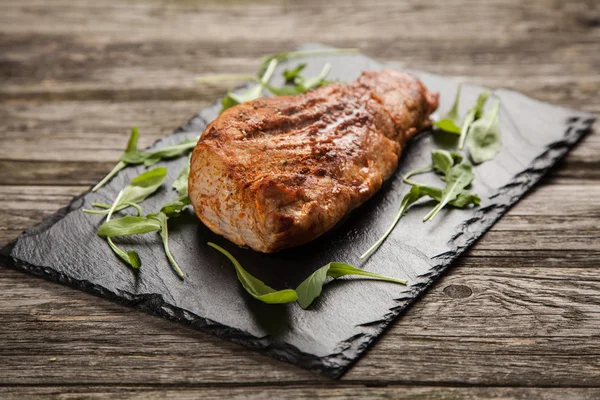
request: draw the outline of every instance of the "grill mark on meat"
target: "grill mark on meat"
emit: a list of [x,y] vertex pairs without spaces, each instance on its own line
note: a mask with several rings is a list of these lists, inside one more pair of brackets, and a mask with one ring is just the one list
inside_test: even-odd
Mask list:
[[227,110],[207,127],[194,151],[189,182],[190,198],[198,217],[212,230],[238,244],[263,252],[271,252],[310,241],[330,229],[348,213],[371,197],[394,171],[406,140],[430,125],[429,116],[437,106],[437,95],[429,93],[417,79],[409,74],[391,70],[365,72],[352,84],[331,84],[302,95],[261,99],[238,105]]

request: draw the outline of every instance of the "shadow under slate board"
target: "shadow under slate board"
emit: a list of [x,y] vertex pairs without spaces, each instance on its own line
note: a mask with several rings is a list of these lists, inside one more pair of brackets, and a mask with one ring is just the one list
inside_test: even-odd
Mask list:
[[[339,377],[358,359],[385,328],[479,237],[585,134],[590,131],[593,120],[591,115],[542,103],[509,90],[496,90],[492,93],[501,101],[500,123],[503,146],[496,158],[475,168],[476,178],[471,188],[482,198],[481,206],[463,210],[446,208],[430,223],[420,221],[432,206],[415,205],[402,219],[387,241],[364,263],[357,257],[381,236],[396,213],[402,198],[409,188],[400,177],[409,170],[429,164],[431,150],[444,146],[438,133],[425,132],[413,140],[402,156],[398,170],[380,192],[326,235],[306,245],[269,255],[238,247],[209,231],[189,210],[182,216],[170,221],[170,248],[185,274],[183,282],[174,274],[164,254],[158,233],[117,241],[139,252],[143,265],[137,274],[120,262],[97,232],[102,216],[84,214],[81,210],[96,202],[110,203],[131,179],[145,170],[143,166],[127,167],[97,193],[86,192],[39,225],[26,231],[14,242],[3,249],[0,261],[4,264],[78,288],[196,328],[261,351],[273,357],[331,377]],[[274,306],[263,304],[250,297],[239,284],[233,267],[225,257],[206,245],[212,240],[230,251],[249,272],[276,289],[294,288],[313,271],[331,261],[341,261],[377,273],[410,280],[406,287],[377,281],[340,279],[326,285],[321,296],[305,311],[296,304]],[[308,62],[307,74],[317,74],[326,62],[332,63],[330,79],[350,82],[363,71],[387,67],[363,55],[331,55],[292,59],[278,67],[277,77],[284,68]],[[204,110],[169,136],[156,143],[154,149],[200,135],[207,123],[217,117],[220,106],[216,104]],[[413,70],[431,91],[441,92],[438,116],[450,109],[458,83],[448,78]],[[169,186],[187,161],[185,157],[157,164],[168,167],[169,174],[165,186],[141,205],[149,213],[177,196]],[[460,113],[464,115],[484,87],[463,84]],[[310,44],[303,49],[321,47]]]

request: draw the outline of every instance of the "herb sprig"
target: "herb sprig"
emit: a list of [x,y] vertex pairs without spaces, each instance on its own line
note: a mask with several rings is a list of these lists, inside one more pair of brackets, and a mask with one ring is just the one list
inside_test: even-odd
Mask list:
[[302,308],[306,309],[321,294],[327,278],[330,277],[334,279],[349,275],[357,275],[379,280],[403,285],[408,284],[406,280],[388,277],[359,269],[344,263],[332,262],[318,269],[308,277],[295,289],[289,289],[277,290],[272,288],[246,271],[235,257],[225,249],[211,242],[207,242],[209,246],[217,250],[227,257],[233,264],[239,281],[247,292],[256,299],[265,303],[272,304],[282,304],[297,301]]
[[[106,221],[98,230],[97,234],[106,238],[111,249],[126,263],[136,269],[141,268],[141,259],[134,250],[124,251],[114,244],[112,238],[155,232],[159,232],[165,253],[172,267],[178,276],[183,279],[184,274],[170,251],[168,237],[168,219],[179,216],[185,207],[190,204],[188,193],[187,176],[189,172],[189,162],[173,183],[173,188],[177,190],[179,198],[163,205],[158,213],[151,213],[143,217],[141,208],[137,203],[141,202],[158,190],[166,178],[167,170],[161,167],[145,172],[133,179],[119,194],[108,210],[84,210],[84,212],[96,214],[108,213]],[[111,220],[113,213],[131,206],[137,209],[137,216],[126,216]],[[107,204],[99,203],[93,203],[95,207],[106,208]]]
[[235,105],[245,102],[254,100],[263,96],[264,91],[268,91],[275,95],[293,95],[307,92],[307,91],[329,83],[326,78],[331,68],[329,63],[325,64],[320,74],[314,77],[305,77],[301,75],[302,70],[305,68],[306,64],[301,64],[292,70],[285,70],[282,74],[288,86],[276,87],[271,85],[269,82],[278,63],[293,58],[309,56],[333,54],[346,53],[356,53],[359,49],[325,49],[321,50],[313,50],[270,54],[262,58],[256,75],[242,74],[226,74],[201,77],[196,78],[196,83],[204,83],[237,80],[248,80],[257,83],[250,88],[235,92],[229,91],[225,97],[221,100],[222,105],[221,112]]
[[492,109],[486,112],[484,108],[490,94],[487,90],[479,94],[475,105],[469,109],[467,113],[461,122],[458,112],[461,90],[461,85],[459,85],[456,94],[454,102],[450,111],[438,121],[434,122],[434,126],[446,132],[459,135],[458,143],[458,147],[461,151],[466,143],[469,150],[469,154],[472,161],[476,164],[493,159],[500,150],[501,146],[501,142],[499,128],[499,101],[496,101]]
[[[82,210],[87,213],[96,213],[107,214],[105,225],[114,225],[113,232],[123,231],[125,223],[132,225],[131,219],[141,218],[142,211],[137,203],[142,201],[156,191],[165,180],[167,172],[166,168],[159,167],[143,173],[136,177],[123,189],[119,193],[111,205],[108,205],[108,210],[97,211],[95,210]],[[101,235],[102,225],[97,233],[101,236],[106,236],[108,244],[115,254],[134,269],[139,269],[141,266],[141,260],[138,253],[132,250],[125,251],[119,248],[112,240],[113,235]],[[137,210],[138,217],[129,216],[127,220],[121,222],[121,219],[111,220],[113,213],[124,209],[131,206]],[[142,233],[147,227],[137,226],[137,233]],[[95,203],[93,204],[104,208],[107,204]]]
[[95,192],[99,189],[117,174],[121,170],[130,165],[145,164],[143,165],[150,166],[162,160],[179,156],[194,148],[198,140],[198,138],[184,140],[178,144],[161,148],[156,150],[146,152],[137,150],[137,146],[139,135],[139,131],[137,127],[133,127],[125,150],[116,166],[96,185],[92,188],[92,192]]
[[469,133],[466,139],[471,159],[477,164],[493,159],[500,150],[501,146],[501,141],[499,131],[499,119],[498,117],[500,105],[499,101],[496,101],[492,109],[486,112],[470,126]]
[[[432,220],[442,208],[448,205],[458,208],[464,208],[472,204],[476,205],[480,204],[480,198],[466,189],[474,178],[471,165],[467,162],[462,162],[463,158],[461,154],[444,150],[433,150],[431,156],[432,164],[410,171],[403,178],[404,182],[412,186],[410,190],[403,198],[398,211],[390,226],[378,240],[364,253],[360,256],[361,260],[365,259],[377,249],[389,236],[401,218],[407,211],[410,206],[426,195],[438,203],[424,218],[424,222]],[[446,184],[444,189],[423,184],[410,179],[413,175],[435,171]]]
[[459,104],[462,85],[459,85],[456,93],[454,102],[450,111],[443,117],[438,121],[434,122],[434,126],[436,126],[444,131],[451,133],[460,134],[461,130],[460,126],[460,118],[458,112],[458,108]]

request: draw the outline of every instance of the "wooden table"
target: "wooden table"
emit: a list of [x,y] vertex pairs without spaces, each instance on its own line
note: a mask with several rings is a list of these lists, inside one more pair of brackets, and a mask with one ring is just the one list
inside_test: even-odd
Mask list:
[[[461,81],[519,90],[534,98],[600,114],[600,10],[598,1],[443,0],[305,1],[80,0],[0,0],[0,245],[4,245],[97,181],[113,166],[125,144],[130,126],[140,127],[143,147],[164,135],[225,92],[227,85],[195,85],[196,74],[254,72],[259,55],[288,49],[312,40],[340,47],[357,47],[372,57],[455,77]],[[536,188],[485,235],[340,381],[332,381],[191,329],[22,273],[0,267],[0,398],[37,398],[42,396],[144,398],[303,398],[326,397],[349,398],[600,398],[600,135],[596,131],[581,142]]]

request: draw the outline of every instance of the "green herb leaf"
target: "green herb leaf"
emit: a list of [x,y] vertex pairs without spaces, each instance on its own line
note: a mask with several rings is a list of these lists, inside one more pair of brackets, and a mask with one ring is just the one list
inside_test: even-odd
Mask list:
[[321,294],[323,286],[327,277],[337,278],[348,275],[357,275],[364,276],[376,279],[399,284],[406,284],[408,281],[379,275],[356,268],[344,263],[332,262],[320,268],[312,274],[297,287],[296,291],[299,305],[305,309]]
[[191,203],[189,198],[187,194],[175,200],[166,204],[161,208],[160,212],[164,213],[168,218],[179,216],[184,208]]
[[295,79],[300,76],[301,71],[305,68],[307,64],[306,63],[302,63],[297,66],[293,69],[291,70],[285,69],[282,74],[287,84],[293,84],[295,83]]
[[118,257],[123,261],[135,269],[139,269],[141,266],[141,260],[138,253],[132,250],[126,252],[121,249],[115,245],[111,238],[107,238],[107,243],[108,241],[109,246]]
[[162,184],[166,178],[167,174],[167,169],[163,167],[159,167],[145,172],[132,179],[128,185],[123,190],[123,195],[120,202],[116,207],[117,211],[127,207],[130,204],[135,203],[139,203],[143,201],[157,190]]
[[451,109],[441,120],[434,122],[434,126],[436,126],[442,130],[451,133],[460,134],[461,130],[459,126],[460,122],[460,118],[458,114],[459,100],[460,102],[461,85],[459,85],[456,92],[455,99],[453,105]]
[[501,148],[501,143],[499,129],[499,112],[500,102],[496,101],[492,109],[484,114],[481,118],[477,120],[471,125],[467,138],[467,142],[470,156],[474,163],[478,164],[494,158]]
[[167,175],[167,169],[163,167],[159,167],[145,172],[132,179],[128,185],[121,191],[119,202],[113,205],[109,205],[102,203],[93,203],[95,207],[105,208],[105,210],[98,211],[94,210],[83,210],[84,212],[94,214],[108,214],[108,209],[114,205],[114,211],[119,211],[131,206],[135,207],[141,216],[141,208],[136,204],[143,201],[157,190],[164,181]]
[[130,164],[137,164],[144,163],[144,165],[149,166],[154,164],[162,160],[179,156],[193,149],[197,145],[198,138],[193,138],[191,139],[186,139],[178,144],[161,148],[160,149],[148,152],[126,153],[122,160]]
[[172,186],[177,192],[181,196],[188,196],[188,181],[190,170],[190,163],[188,159],[188,162],[173,183]]
[[277,290],[270,287],[260,280],[254,277],[246,271],[234,257],[227,251],[221,247],[209,241],[208,245],[219,251],[231,261],[235,268],[238,279],[246,291],[253,297],[265,303],[272,304],[290,303],[297,300],[297,292],[291,289]]
[[105,176],[92,190],[93,193],[98,190],[121,170],[130,165],[143,164],[150,166],[163,159],[176,157],[194,148],[199,138],[185,140],[177,145],[169,146],[156,150],[148,152],[137,151],[136,149],[139,136],[139,132],[137,128],[133,126],[131,133],[125,152],[122,155],[119,162],[110,173]]
[[435,171],[441,174],[445,175],[448,171],[454,164],[454,159],[450,152],[443,150],[433,150],[431,156],[432,160],[432,164]]
[[325,80],[331,69],[331,64],[326,63],[321,71],[318,76],[305,78],[301,76],[296,77],[295,81],[296,87],[301,89],[303,94],[310,90],[321,86],[329,82]]
[[[387,238],[391,233],[401,218],[412,204],[417,201],[422,197],[426,195],[426,193],[422,191],[420,185],[414,185],[411,189],[403,198],[401,204],[397,213],[391,225],[381,237],[364,253],[360,257],[360,261],[366,258],[376,250]],[[441,189],[440,192],[441,195]]]
[[486,91],[479,95],[475,106],[470,109],[465,117],[461,126],[460,133],[459,143],[458,148],[462,150],[464,146],[465,141],[470,130],[472,124],[483,115],[486,102],[490,95],[490,92]]
[[474,178],[474,175],[472,171],[472,167],[470,163],[465,163],[456,165],[451,168],[446,175],[446,187],[442,190],[442,195],[439,202],[430,213],[425,216],[424,221],[431,221],[439,211],[450,202],[457,198],[462,191],[468,186],[470,185]]
[[[109,246],[118,257],[133,268],[138,270],[141,266],[141,260],[137,252],[132,250],[124,251],[114,244],[111,238],[107,236],[107,241]],[[123,190],[121,190],[118,195],[113,204],[109,210],[106,219],[106,223],[109,223],[116,206],[122,198],[123,194]]]
[[225,110],[235,105],[256,99],[262,97],[263,91],[266,87],[269,87],[269,82],[277,64],[277,60],[271,60],[268,65],[264,73],[259,79],[253,77],[253,80],[257,81],[258,84],[248,89],[241,90],[237,92],[229,92],[222,100],[222,104],[221,113]]
[[148,219],[158,222],[160,225],[160,229],[159,233],[162,240],[164,249],[168,259],[173,269],[180,278],[184,280],[184,275],[181,269],[176,261],[172,255],[169,248],[168,239],[168,222],[167,217],[162,211],[157,214],[149,214]]
[[341,48],[339,49],[327,49],[313,50],[297,51],[277,53],[267,55],[262,58],[259,65],[258,72],[258,76],[262,75],[267,68],[269,64],[272,60],[276,60],[278,62],[283,62],[293,58],[334,54],[350,54],[357,53],[359,49],[353,48]]
[[[121,170],[127,166],[127,162],[119,161],[119,163],[96,185],[92,188],[92,192],[95,192],[113,177]],[[139,134],[138,128],[134,126],[131,131],[130,137],[128,141],[125,153],[130,152],[134,152],[136,151]]]
[[231,107],[245,102],[254,100],[262,97],[262,93],[264,88],[262,84],[258,84],[250,88],[236,92],[230,92],[223,98],[221,102],[222,106],[221,112]]
[[110,220],[99,227],[97,234],[100,236],[107,237],[128,236],[138,234],[143,234],[155,231],[159,231],[161,227],[160,223],[154,220],[150,220],[146,217],[132,216],[126,216],[121,218]]
[[415,169],[411,171],[410,171],[403,177],[403,181],[408,184],[415,186],[419,186],[422,185],[418,182],[417,182],[410,180],[411,176],[431,171],[434,167],[433,165],[429,165],[424,167]]

